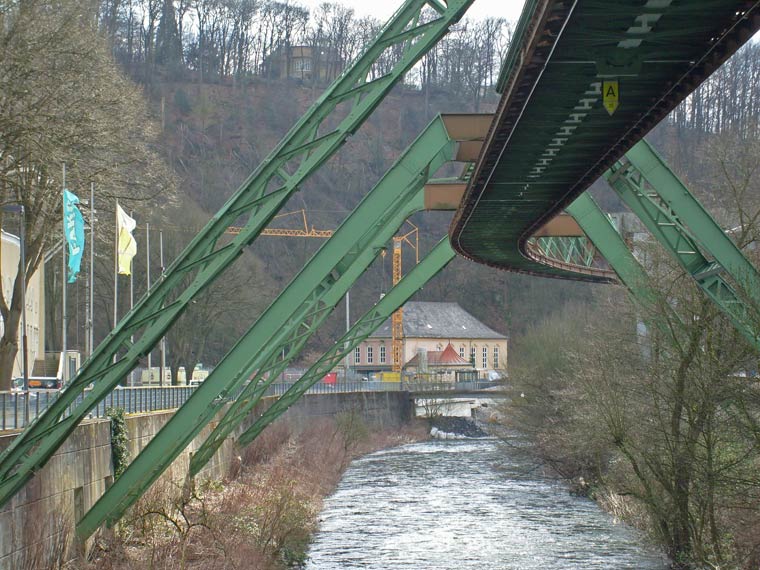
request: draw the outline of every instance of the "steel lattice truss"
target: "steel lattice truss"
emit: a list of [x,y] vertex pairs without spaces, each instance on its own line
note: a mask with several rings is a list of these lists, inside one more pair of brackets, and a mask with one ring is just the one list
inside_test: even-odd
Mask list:
[[760,275],[736,245],[648,143],[643,139],[604,176],[610,185],[673,259],[689,274],[720,310],[726,314],[735,326],[755,347],[760,348],[760,311]]
[[[303,182],[340,148],[347,138],[357,130],[392,88],[465,12],[473,0],[407,0],[355,62],[333,83],[170,266],[163,280],[126,315],[93,353],[54,404],[20,435],[0,457],[0,505],[5,504],[47,461],[86,416],[137,364],[155,345],[191,301],[223,272],[261,232]],[[372,79],[373,66],[389,49],[399,55],[388,73]],[[243,228],[231,241],[220,239],[231,224]],[[435,17],[421,24],[422,11],[428,8],[435,10]],[[91,384],[93,388],[84,396],[84,388]]]
[[[531,57],[550,59],[556,45],[567,45],[563,56],[588,49],[580,29],[564,30],[585,13],[602,29],[605,6],[597,2],[568,3],[557,0],[530,0],[516,36],[525,40],[509,52],[502,85],[512,99],[504,99],[481,153],[482,135],[452,136],[443,117],[435,118],[240,340],[76,526],[80,538],[88,537],[102,524],[116,522],[214,418],[219,422],[190,460],[190,476],[199,474],[224,441],[237,435],[272,381],[297,357],[328,315],[409,216],[424,208],[425,184],[448,161],[469,161],[459,178],[440,182],[471,185],[452,232],[459,250],[492,264],[509,266],[520,255],[514,270],[609,283],[612,273],[597,266],[598,252],[639,302],[651,304],[655,298],[647,276],[609,220],[588,194],[582,194],[566,208],[587,235],[530,235],[574,195],[592,174],[600,175],[604,163],[608,182],[657,239],[750,341],[760,348],[757,327],[760,298],[760,275],[682,183],[643,139],[619,160],[623,146],[641,138],[646,129],[624,131],[633,120],[651,123],[712,71],[757,24],[758,2],[715,0],[715,7],[743,6],[744,12],[713,19],[726,32],[710,45],[683,45],[678,48],[696,54],[676,93],[641,118],[642,106],[630,109],[612,121],[582,108],[587,140],[582,146],[568,143],[584,130],[566,124],[579,104],[589,107],[597,92],[598,75],[610,71],[610,61],[570,73],[555,60],[551,69],[531,64]],[[332,84],[168,269],[165,278],[116,326],[50,408],[14,441],[0,457],[0,505],[5,503],[41,468],[81,421],[144,357],[196,296],[223,273],[259,235],[297,189],[360,127],[389,91],[462,15],[473,0],[407,0],[362,55]],[[237,437],[241,446],[249,443],[454,257],[453,248],[445,238],[282,396]],[[526,160],[551,147],[561,124],[564,166],[551,155],[538,165]],[[373,66],[388,49],[400,54],[390,72],[371,79]],[[619,3],[616,19],[627,21],[647,7],[633,1]],[[694,8],[674,6],[665,22],[674,26]],[[610,126],[625,134],[611,150],[605,139]],[[605,154],[590,171],[582,161],[589,151]],[[660,74],[676,73],[660,70],[641,85],[661,89]],[[566,99],[547,112],[542,100],[558,94]],[[239,229],[232,240],[221,238],[233,223]],[[437,15],[420,24],[423,9],[432,8]],[[500,150],[513,136],[526,144]],[[670,1],[656,1],[656,10],[670,9]],[[631,90],[645,102],[651,95]],[[543,81],[543,89],[534,97],[533,89]],[[615,30],[627,29],[612,18]],[[552,82],[565,82],[561,88],[551,89]],[[636,43],[637,35],[619,41]],[[480,156],[474,167],[475,146]],[[628,61],[628,72],[638,71]]]
[[290,283],[220,362],[184,405],[178,410],[85,516],[78,526],[80,537],[89,536],[100,524],[117,520],[134,503],[228,402],[232,402],[207,440],[194,455],[191,464],[191,473],[196,475],[212,457],[218,448],[249,414],[268,387],[300,353],[308,341],[353,284],[379,254],[410,215],[423,209],[424,187],[433,174],[445,163],[456,159],[457,142],[450,137],[442,117],[438,117],[429,125]]

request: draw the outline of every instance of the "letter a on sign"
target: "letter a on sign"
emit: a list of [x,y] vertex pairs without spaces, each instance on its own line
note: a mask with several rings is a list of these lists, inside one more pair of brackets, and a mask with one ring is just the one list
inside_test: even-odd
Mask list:
[[615,112],[619,105],[619,81],[605,81],[603,84],[603,104],[610,116]]

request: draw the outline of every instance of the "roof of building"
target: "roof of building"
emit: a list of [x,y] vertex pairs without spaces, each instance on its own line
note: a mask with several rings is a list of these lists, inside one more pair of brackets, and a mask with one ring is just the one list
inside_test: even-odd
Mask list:
[[276,58],[288,55],[292,58],[311,58],[315,49],[319,49],[319,53],[320,57],[325,57],[333,61],[342,60],[341,56],[337,49],[329,47],[318,47],[307,45],[299,45],[283,46],[281,45],[269,54],[266,59]]
[[19,236],[10,233],[5,231],[6,230],[0,230],[0,234],[3,240],[5,240],[14,244],[17,246],[20,246],[20,240]]
[[[441,366],[471,366],[470,362],[459,356],[450,342],[443,351],[427,351],[427,364],[432,367]],[[419,367],[419,352],[407,362],[405,366],[410,367]]]
[[[485,339],[507,339],[506,335],[496,332],[479,321],[455,302],[407,302],[403,308],[403,326],[404,336],[410,338],[450,338]],[[391,320],[389,319],[370,336],[374,338],[391,338]]]

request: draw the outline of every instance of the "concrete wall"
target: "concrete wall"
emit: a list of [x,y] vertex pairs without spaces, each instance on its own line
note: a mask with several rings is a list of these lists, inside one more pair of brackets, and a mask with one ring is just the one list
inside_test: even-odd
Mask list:
[[[41,471],[6,505],[0,511],[0,570],[9,570],[20,567],[19,560],[26,548],[37,542],[49,543],[60,530],[73,528],[74,520],[80,518],[99,498],[113,479],[113,470],[110,442],[110,426],[108,420],[96,420],[82,423]],[[379,392],[318,395],[307,395],[291,407],[278,421],[287,422],[297,429],[308,424],[311,419],[319,417],[331,417],[342,412],[353,411],[359,413],[369,425],[378,429],[397,427],[410,420],[414,412],[409,394],[398,392]],[[131,455],[135,456],[166,423],[171,417],[172,411],[129,416],[127,420]],[[174,462],[166,475],[179,486],[185,481],[191,453],[199,448],[218,421],[218,416]],[[200,475],[201,479],[220,479],[224,477],[237,451],[232,441],[228,439]],[[272,402],[264,400],[246,422],[246,428]],[[5,449],[16,436],[12,433],[0,434],[0,450]]]

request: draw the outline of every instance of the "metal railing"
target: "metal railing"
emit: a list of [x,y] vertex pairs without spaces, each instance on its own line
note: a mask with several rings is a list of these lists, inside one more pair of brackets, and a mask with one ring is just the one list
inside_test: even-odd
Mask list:
[[[90,412],[89,418],[104,418],[108,408],[123,408],[127,414],[133,414],[164,410],[176,409],[186,402],[197,386],[176,386],[156,387],[144,386],[142,387],[117,387]],[[495,382],[422,383],[362,381],[331,384],[318,383],[308,390],[307,394],[328,394],[352,392],[381,392],[388,391],[431,392],[449,392],[481,390],[495,386]],[[28,391],[0,392],[0,431],[22,429],[55,401],[61,392],[57,390],[34,390]],[[272,383],[268,389],[265,396],[280,396],[293,384],[289,383]],[[86,392],[71,405],[77,406],[88,392]]]

